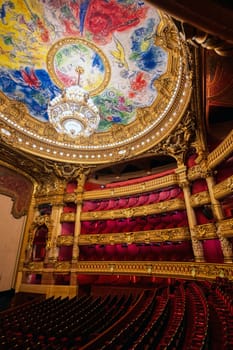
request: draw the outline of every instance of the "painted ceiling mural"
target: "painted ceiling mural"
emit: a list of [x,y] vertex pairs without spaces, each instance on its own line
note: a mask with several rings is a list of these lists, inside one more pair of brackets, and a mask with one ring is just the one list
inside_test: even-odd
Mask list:
[[[96,134],[103,135],[101,140],[105,140],[105,147],[110,144],[109,140],[114,139],[114,135],[106,136],[113,126],[129,126],[136,121],[139,110],[152,107],[156,113],[155,102],[161,104],[162,112],[158,111],[158,118],[150,116],[146,122],[143,112],[141,124],[145,124],[142,131],[140,125],[134,127],[140,137],[147,128],[147,124],[152,123],[160,125],[161,119],[171,108],[175,95],[180,87],[182,71],[186,63],[178,57],[182,50],[175,27],[169,22],[165,26],[160,13],[154,6],[144,1],[126,0],[9,0],[0,2],[0,89],[7,98],[24,104],[36,123],[48,124],[48,108],[49,102],[62,92],[64,88],[74,85],[79,85],[88,92],[99,111],[100,121]],[[30,120],[18,127],[32,136],[36,133],[27,130],[33,124]],[[132,139],[131,130],[127,129],[125,136],[119,139],[123,144],[127,138]],[[164,89],[158,84],[162,78],[166,84]],[[4,129],[5,136],[9,136],[12,132]],[[60,137],[51,132],[54,138],[61,139]],[[96,145],[100,143],[99,139],[92,142]],[[79,144],[79,140],[72,143]],[[36,126],[36,131],[41,127]],[[83,141],[86,146],[88,141]],[[51,142],[46,139],[46,143]]]
[[[37,1],[25,0],[21,1],[6,1],[2,3],[0,11],[1,21],[0,49],[1,53],[0,88],[9,97],[24,102],[32,115],[42,121],[48,121],[47,108],[49,102],[60,89],[57,85],[68,86],[75,84],[78,79],[76,68],[83,67],[83,73],[80,78],[80,85],[88,92],[99,91],[93,100],[100,110],[101,120],[98,130],[105,130],[113,123],[120,123],[127,124],[135,118],[135,108],[151,105],[156,97],[156,90],[153,85],[153,81],[165,73],[167,64],[167,53],[161,48],[153,44],[153,39],[160,20],[156,10],[147,6],[141,1],[105,1],[101,0],[65,1]],[[53,55],[53,67],[46,67],[46,62],[52,45],[57,42],[56,51]],[[62,84],[55,84],[50,76],[48,69],[55,72],[56,79]],[[77,37],[77,42],[66,42],[65,37]]]

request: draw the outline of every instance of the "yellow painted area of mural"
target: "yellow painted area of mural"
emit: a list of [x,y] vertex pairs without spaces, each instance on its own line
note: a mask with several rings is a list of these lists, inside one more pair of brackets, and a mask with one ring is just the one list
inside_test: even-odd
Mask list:
[[32,66],[33,65],[37,68],[45,68],[45,64],[47,52],[51,44],[50,39],[46,44],[42,36],[46,34],[49,29],[47,28],[47,24],[43,22],[43,8],[37,0],[20,0],[18,1],[2,1],[0,4],[0,11],[1,15],[0,28],[0,66],[12,69],[20,69],[28,65]]

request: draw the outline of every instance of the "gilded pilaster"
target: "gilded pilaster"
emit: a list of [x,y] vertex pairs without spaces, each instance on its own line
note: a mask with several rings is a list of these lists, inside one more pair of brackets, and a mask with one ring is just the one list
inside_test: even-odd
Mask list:
[[186,170],[186,166],[183,166],[178,168],[176,172],[179,176],[180,181],[180,185],[183,189],[185,203],[186,207],[187,215],[189,226],[190,231],[193,250],[196,262],[203,262],[204,260],[204,256],[202,242],[197,239],[195,231],[195,227],[197,224],[196,218],[194,210],[191,205],[190,199],[191,195],[189,183],[187,179]]

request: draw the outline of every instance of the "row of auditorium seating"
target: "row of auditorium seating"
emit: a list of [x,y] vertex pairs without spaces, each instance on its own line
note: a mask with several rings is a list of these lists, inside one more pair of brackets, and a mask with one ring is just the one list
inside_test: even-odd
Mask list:
[[202,281],[193,281],[171,280],[157,285],[138,294],[131,293],[125,294],[114,294],[81,296],[72,298],[51,297],[45,300],[33,301],[15,309],[10,309],[0,313],[0,349],[41,350],[111,350],[149,350],[174,349],[187,350],[229,350],[233,348],[233,319],[228,300],[233,299],[232,290],[232,281],[218,279],[213,283]]
[[191,241],[184,241],[182,242],[167,242],[151,244],[118,244],[110,245],[112,244],[104,245],[87,245],[79,247],[79,260],[82,261],[193,261],[194,257],[192,248]]
[[81,234],[100,234],[113,233],[130,232],[151,230],[155,230],[172,228],[188,226],[186,211],[172,211],[158,215],[153,214],[145,216],[141,216],[125,218],[113,219],[101,220],[97,220],[81,221]]
[[198,348],[205,348],[207,340],[209,317],[209,313],[208,304],[200,286],[193,282],[188,284],[186,291],[186,299],[188,306],[188,311],[186,314],[185,324],[186,328],[186,333],[185,342],[187,349],[194,350]]
[[173,187],[165,188],[159,191],[152,192],[135,195],[127,196],[128,197],[115,198],[96,200],[87,200],[83,202],[82,212],[93,211],[97,211],[108,210],[128,208],[157,203],[162,201],[169,200],[176,198],[183,198],[183,193],[181,187],[175,186],[177,187]]

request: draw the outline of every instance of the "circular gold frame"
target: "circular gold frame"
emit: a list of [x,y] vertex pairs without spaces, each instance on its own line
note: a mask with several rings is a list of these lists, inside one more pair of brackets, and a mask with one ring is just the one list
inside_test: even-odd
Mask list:
[[105,75],[103,80],[99,87],[93,90],[87,92],[92,96],[96,95],[102,92],[107,86],[110,80],[111,74],[111,70],[110,65],[107,58],[101,50],[95,45],[87,40],[73,37],[68,37],[70,38],[65,38],[58,41],[52,46],[48,52],[47,57],[47,68],[50,75],[55,84],[62,89],[66,87],[62,81],[58,78],[54,69],[54,61],[56,53],[63,47],[70,44],[70,45],[75,44],[81,44],[88,47],[89,48],[98,54],[101,58],[103,62],[105,69]]

